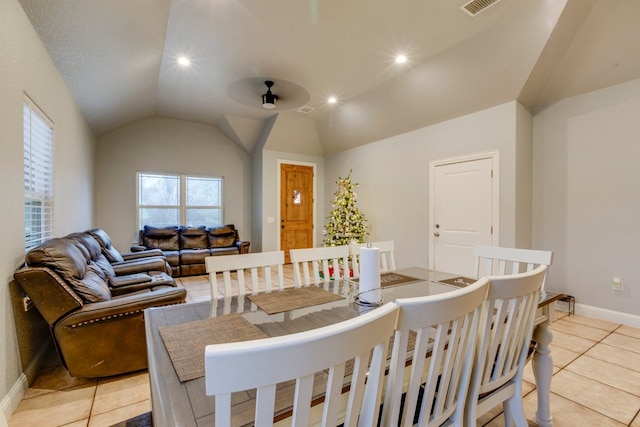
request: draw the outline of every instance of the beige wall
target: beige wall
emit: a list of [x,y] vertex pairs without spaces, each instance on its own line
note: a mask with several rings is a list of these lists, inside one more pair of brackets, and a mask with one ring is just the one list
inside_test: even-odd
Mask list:
[[136,172],[145,172],[183,173],[224,177],[224,222],[235,224],[242,240],[251,240],[250,218],[251,214],[251,160],[248,153],[228,139],[213,126],[194,122],[154,117],[136,122],[99,138],[98,143],[96,167],[96,225],[106,230],[111,236],[115,246],[122,252],[128,252],[132,242],[137,239],[136,208]]
[[[638,291],[640,280],[638,238],[640,234],[640,199],[639,195],[640,171],[638,164],[640,157],[640,79],[587,94],[563,100],[535,114],[533,131],[534,139],[534,196],[533,201],[534,223],[534,245],[555,251],[553,265],[549,272],[547,288],[560,290],[575,296],[577,303],[602,309],[627,313],[634,316],[635,325],[640,326],[640,295]],[[622,292],[612,290],[612,276],[622,277],[624,285]]]
[[416,266],[428,267],[429,175],[429,163],[436,160],[476,153],[496,150],[500,151],[500,245],[512,246],[516,243],[518,223],[516,216],[516,150],[517,146],[516,115],[525,113],[515,101],[502,105],[373,143],[331,156],[326,159],[324,200],[325,212],[329,212],[338,176],[344,177],[353,169],[352,181],[360,184],[357,190],[358,204],[370,224],[370,241],[395,240],[398,268]]
[[54,172],[55,206],[54,229],[57,236],[90,227],[93,219],[93,179],[94,137],[77,107],[69,91],[19,4],[16,0],[2,0],[0,5],[0,99],[0,142],[2,149],[0,160],[0,171],[2,182],[0,193],[0,215],[3,225],[0,235],[0,276],[4,282],[0,287],[0,397],[3,411],[11,411],[21,396],[26,380],[22,373],[26,370],[29,376],[31,367],[26,366],[43,347],[48,335],[36,327],[39,317],[33,313],[13,312],[12,304],[19,296],[15,287],[9,285],[14,271],[24,259],[24,232],[23,139],[22,112],[23,96],[26,92],[54,122]]

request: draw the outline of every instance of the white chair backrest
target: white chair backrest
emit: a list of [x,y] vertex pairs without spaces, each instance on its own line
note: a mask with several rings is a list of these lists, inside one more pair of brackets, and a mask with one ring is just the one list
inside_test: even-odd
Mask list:
[[[477,278],[485,276],[515,274],[527,271],[531,271],[541,265],[551,266],[553,252],[551,251],[485,246],[477,245],[473,247],[474,261],[474,269]],[[544,282],[541,290],[544,291]]]
[[[395,256],[394,253],[395,250],[394,245],[394,241],[390,241],[383,241],[370,243],[372,247],[377,247],[380,251],[380,272],[382,273],[396,270]],[[353,274],[354,277],[359,277],[360,268],[359,267],[359,258],[360,248],[368,246],[366,244],[358,243],[349,244],[351,258],[351,262]]]
[[338,419],[338,408],[342,392],[347,362],[355,358],[351,380],[344,426],[375,426],[377,422],[389,339],[393,332],[397,316],[397,306],[393,303],[388,303],[382,307],[346,321],[300,333],[258,340],[227,344],[208,345],[205,351],[205,374],[206,394],[215,396],[215,426],[233,426],[230,413],[231,393],[256,389],[255,426],[269,426],[273,423],[276,384],[295,379],[295,391],[291,426],[308,426],[315,374],[325,371],[327,376],[323,412],[321,426],[335,426],[344,421]]
[[530,346],[535,317],[539,301],[541,288],[547,269],[547,265],[541,265],[532,271],[511,275],[489,277],[490,287],[479,326],[479,334],[472,378],[465,411],[466,422],[475,425],[477,417],[504,401],[505,414],[518,414],[516,425],[527,425],[522,411],[521,394],[522,375]]
[[311,284],[316,284],[335,278],[335,279],[349,277],[350,273],[348,261],[349,249],[348,245],[341,246],[295,249],[290,249],[290,258],[293,265],[295,283],[295,287],[308,286]]
[[[233,282],[232,272],[235,272],[238,288],[238,295],[246,295],[246,285],[249,285],[253,294],[258,293],[260,283],[264,283],[264,289],[269,293],[273,288],[273,274],[276,273],[277,286],[280,290],[284,289],[284,276],[283,272],[284,256],[284,251],[265,252],[233,255],[225,255],[206,257],[205,262],[206,270],[209,275],[213,305],[217,304],[216,300],[226,296],[231,296]],[[222,273],[224,281],[224,296],[218,291],[217,273]],[[250,274],[249,278],[245,278],[245,270],[249,270]]]
[[[473,284],[455,291],[436,295],[396,300],[399,311],[383,408],[382,425],[395,425],[401,415],[401,426],[412,426],[416,409],[420,412],[418,426],[440,426],[448,421],[457,426],[462,426],[466,396],[470,377],[480,317],[489,287],[488,278],[482,278]],[[411,331],[417,332],[413,351],[408,353],[407,348]],[[416,407],[421,386],[424,390],[420,408]],[[410,369],[405,367],[405,362],[410,355],[412,362]],[[401,413],[402,393],[407,393]],[[426,383],[423,376],[427,362]]]

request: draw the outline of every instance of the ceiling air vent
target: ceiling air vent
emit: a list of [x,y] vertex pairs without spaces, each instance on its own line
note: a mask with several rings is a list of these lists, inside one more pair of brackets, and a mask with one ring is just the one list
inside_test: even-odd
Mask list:
[[314,110],[314,108],[310,106],[302,106],[302,107],[298,109],[298,112],[307,114]]
[[461,9],[471,16],[475,16],[489,7],[500,1],[501,0],[473,0],[461,6]]

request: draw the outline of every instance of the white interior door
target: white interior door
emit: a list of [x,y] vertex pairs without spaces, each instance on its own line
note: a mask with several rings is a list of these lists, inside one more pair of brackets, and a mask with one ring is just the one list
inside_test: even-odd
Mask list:
[[496,152],[495,154],[431,163],[430,222],[431,233],[430,242],[430,268],[473,278],[473,254],[472,249],[474,244],[494,245],[497,240],[497,172],[494,166],[498,164]]

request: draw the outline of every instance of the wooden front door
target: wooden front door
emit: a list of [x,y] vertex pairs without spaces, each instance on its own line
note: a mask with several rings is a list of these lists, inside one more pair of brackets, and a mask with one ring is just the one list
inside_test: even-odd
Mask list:
[[280,243],[280,249],[284,251],[286,263],[290,263],[289,249],[313,247],[313,227],[314,221],[313,214],[314,210],[313,189],[314,178],[312,166],[308,166],[288,164],[281,164],[280,174],[281,180],[280,212],[281,216]]

